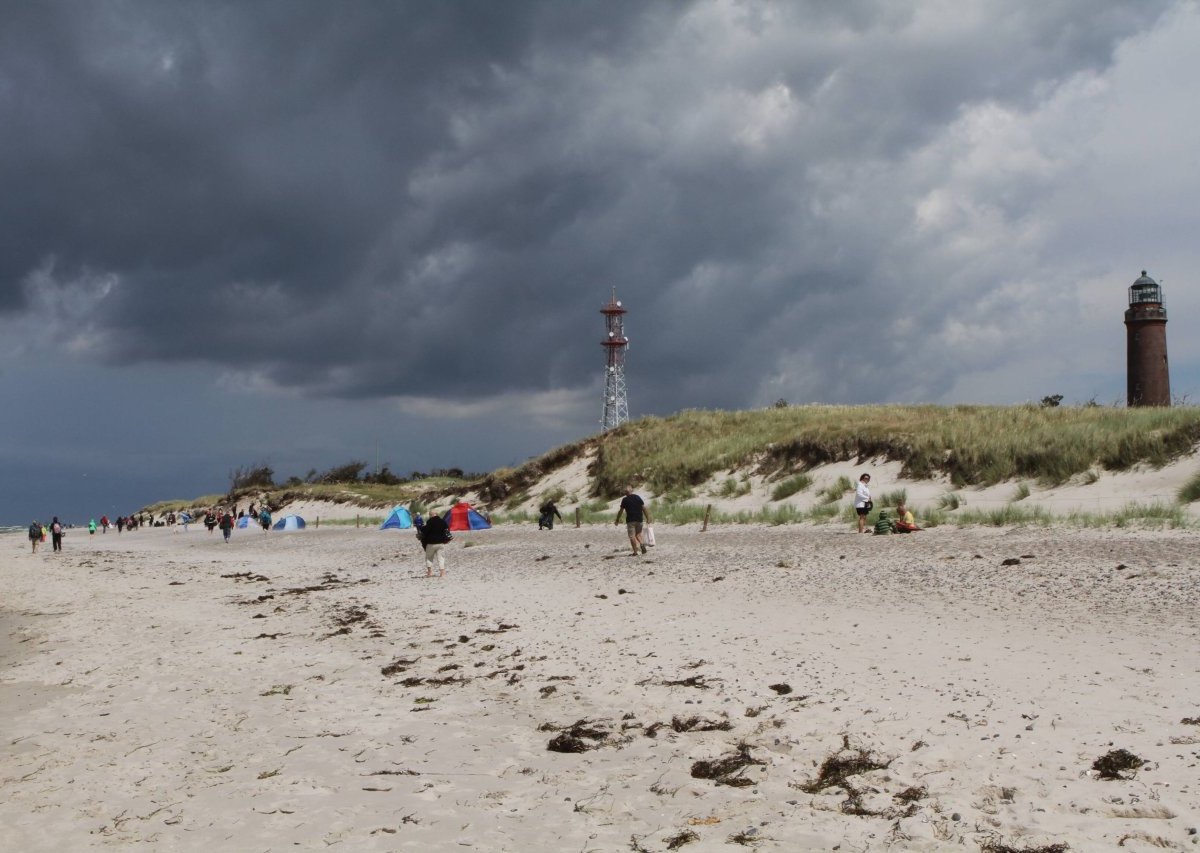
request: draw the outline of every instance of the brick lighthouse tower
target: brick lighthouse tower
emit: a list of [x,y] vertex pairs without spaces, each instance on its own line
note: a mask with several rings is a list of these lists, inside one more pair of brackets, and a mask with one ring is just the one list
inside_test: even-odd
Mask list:
[[1127,330],[1127,406],[1171,406],[1166,339],[1167,314],[1164,304],[1160,285],[1143,270],[1140,277],[1129,287],[1129,307],[1126,311],[1124,320]]

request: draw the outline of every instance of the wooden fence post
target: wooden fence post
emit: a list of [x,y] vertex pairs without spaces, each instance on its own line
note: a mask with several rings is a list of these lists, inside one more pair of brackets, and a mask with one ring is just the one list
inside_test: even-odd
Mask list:
[[708,526],[710,514],[712,507],[710,503],[706,508],[704,516],[703,524],[701,532],[706,532]]
[[581,517],[580,508],[576,506],[575,513],[575,528],[579,529],[581,525]]

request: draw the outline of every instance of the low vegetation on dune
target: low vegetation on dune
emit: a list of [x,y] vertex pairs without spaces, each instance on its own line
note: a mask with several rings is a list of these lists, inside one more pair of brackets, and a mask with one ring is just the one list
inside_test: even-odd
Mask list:
[[[1055,485],[1069,480],[1096,483],[1101,471],[1124,471],[1139,465],[1159,467],[1194,451],[1200,441],[1200,407],[1150,408],[1029,406],[781,406],[755,411],[685,411],[666,418],[647,417],[602,434],[558,447],[517,467],[477,476],[454,470],[398,477],[385,470],[364,474],[364,464],[355,462],[277,484],[268,465],[234,470],[229,495],[161,503],[149,508],[162,512],[244,499],[266,499],[274,506],[300,500],[323,500],[375,509],[404,504],[420,507],[470,493],[510,522],[532,518],[522,505],[551,497],[574,505],[584,523],[610,514],[609,504],[630,483],[654,498],[655,517],[667,523],[699,522],[707,510],[693,499],[702,494],[733,499],[750,491],[749,472],[763,479],[771,497],[759,510],[713,513],[711,521],[773,523],[835,520],[849,512],[841,505],[854,486],[847,477],[824,485],[807,511],[780,501],[814,487],[808,472],[819,465],[840,462],[900,462],[902,476],[916,480],[946,476],[955,487],[1015,483],[1009,507],[985,512],[960,509],[961,496],[951,491],[921,513],[925,524],[1048,524],[1052,516],[1038,507],[1023,509],[1017,503],[1030,495],[1030,484]],[[1135,521],[1172,526],[1186,523],[1179,506],[1133,506],[1104,516],[1103,523],[1121,525]],[[562,490],[538,492],[547,475],[588,457],[588,487],[568,497]],[[1181,504],[1200,499],[1199,474],[1177,495]],[[901,491],[879,495],[878,506],[893,506],[906,496]],[[1099,516],[1078,517],[1074,524],[1098,523]]]
[[597,453],[590,470],[592,497],[614,498],[630,482],[660,494],[698,486],[720,472],[752,467],[759,474],[783,480],[818,465],[842,461],[884,460],[901,462],[905,478],[923,479],[946,475],[956,486],[989,485],[1010,480],[1029,480],[1045,485],[1062,483],[1077,475],[1096,477],[1096,470],[1123,471],[1141,463],[1158,467],[1192,451],[1200,440],[1200,407],[1140,408],[1020,406],[782,406],[754,411],[686,411],[667,418],[648,417],[625,425],[606,434],[561,447],[518,468],[498,471],[483,480],[485,499],[504,500],[531,487],[547,473],[594,448]]

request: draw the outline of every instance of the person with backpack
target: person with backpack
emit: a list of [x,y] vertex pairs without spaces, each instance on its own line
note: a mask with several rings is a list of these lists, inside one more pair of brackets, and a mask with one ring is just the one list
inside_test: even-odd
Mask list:
[[222,531],[225,543],[229,543],[231,536],[231,532],[234,525],[234,519],[231,512],[223,512],[220,518],[218,525]]
[[38,544],[42,541],[42,526],[37,520],[33,520],[28,530],[28,535],[31,542],[32,553],[36,553]]
[[443,577],[445,573],[445,562],[443,552],[445,545],[452,540],[452,535],[444,519],[436,513],[431,513],[430,517],[420,529],[419,537],[424,549],[426,573],[425,577],[432,577],[433,561],[437,560],[439,571],[438,577]]
[[539,509],[539,530],[544,528],[552,530],[554,525],[554,518],[556,515],[561,522],[562,516],[553,500],[547,500]]
[[57,516],[54,516],[49,529],[51,534],[52,544],[53,551],[58,552],[62,550],[62,541],[64,528]]

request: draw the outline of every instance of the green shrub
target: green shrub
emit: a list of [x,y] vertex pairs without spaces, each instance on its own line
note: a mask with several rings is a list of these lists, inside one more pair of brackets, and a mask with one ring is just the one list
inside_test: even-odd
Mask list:
[[1194,502],[1200,498],[1200,471],[1197,471],[1180,490],[1178,494],[1178,500],[1182,503],[1190,503]]
[[900,489],[884,493],[878,501],[879,505],[889,507],[895,507],[902,503],[906,503],[907,498],[906,489]]
[[835,519],[839,514],[839,509],[835,503],[826,503],[822,504],[817,504],[811,507],[808,514],[816,522],[825,522]]
[[957,492],[951,492],[940,495],[937,501],[939,509],[949,511],[957,510],[965,501]]
[[1031,493],[1028,483],[1022,482],[1017,485],[1017,486],[1011,501],[1016,502],[1023,500],[1029,497]]
[[838,501],[848,492],[854,491],[855,487],[849,477],[842,475],[835,482],[818,493],[821,500],[827,503],[832,503]]
[[805,490],[811,486],[813,481],[809,475],[801,473],[789,477],[777,484],[773,490],[771,496],[771,501],[779,501]]

